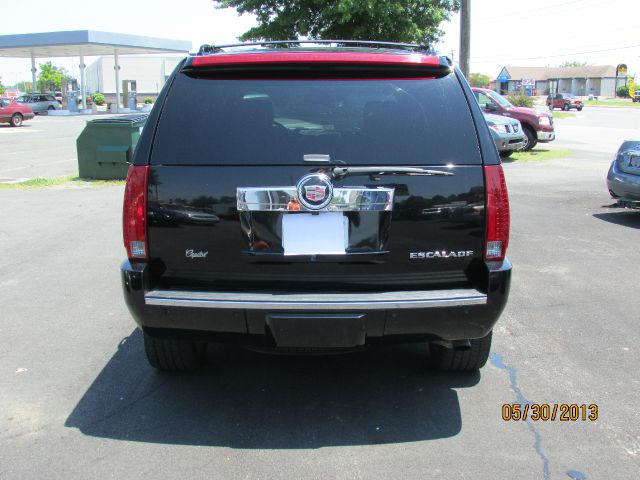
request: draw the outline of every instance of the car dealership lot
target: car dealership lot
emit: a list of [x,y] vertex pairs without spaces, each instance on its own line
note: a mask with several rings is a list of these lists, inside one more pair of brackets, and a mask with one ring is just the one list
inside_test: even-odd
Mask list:
[[[621,139],[640,136],[640,112],[587,107],[573,118],[557,120],[558,141],[537,148],[571,148],[574,156],[556,161],[504,164],[513,208],[510,258],[514,265],[511,298],[495,332],[492,361],[477,375],[445,375],[428,370],[425,349],[419,346],[387,347],[345,356],[315,357],[269,356],[233,347],[212,348],[207,368],[193,375],[158,375],[145,362],[141,337],[122,302],[118,266],[124,255],[120,230],[121,187],[0,191],[3,213],[0,229],[0,287],[2,348],[0,352],[0,478],[129,478],[133,477],[252,478],[569,478],[567,471],[583,472],[589,478],[636,478],[640,463],[637,399],[640,394],[637,282],[638,278],[640,213],[613,208],[605,186],[606,172]],[[75,139],[86,118],[67,119],[70,130],[55,135],[58,118],[38,117],[32,125],[51,135],[48,140],[29,132],[0,132],[5,149],[0,155],[2,169],[22,147],[28,154],[33,170],[15,176],[48,176],[49,163],[75,154]],[[524,402],[598,404],[600,418],[595,422],[504,422],[501,417],[503,403]],[[39,139],[32,152],[27,138]],[[60,168],[58,175],[74,173]]]

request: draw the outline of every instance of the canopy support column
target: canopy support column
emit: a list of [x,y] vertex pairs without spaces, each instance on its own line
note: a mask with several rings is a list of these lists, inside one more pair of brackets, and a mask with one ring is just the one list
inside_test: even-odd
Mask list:
[[114,59],[115,81],[116,85],[115,86],[116,96],[115,109],[114,113],[118,113],[120,109],[121,94],[120,75],[120,68],[117,49],[114,49]]
[[35,93],[37,90],[37,85],[36,74],[37,70],[35,64],[35,58],[32,52],[31,57],[31,62],[32,82],[32,93]]
[[87,109],[86,94],[86,89],[85,70],[86,66],[84,62],[84,56],[80,53],[80,62],[79,66],[80,70],[81,92],[82,102],[82,109],[85,110]]

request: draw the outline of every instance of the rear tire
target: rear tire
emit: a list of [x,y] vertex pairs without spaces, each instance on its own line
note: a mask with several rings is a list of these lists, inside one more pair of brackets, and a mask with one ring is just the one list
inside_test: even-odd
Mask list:
[[522,150],[525,151],[529,151],[536,146],[537,142],[537,137],[536,133],[531,127],[523,125],[523,129],[527,139],[527,142],[525,146],[524,146]]
[[150,365],[158,370],[172,372],[182,372],[193,371],[197,369],[203,364],[207,345],[206,343],[200,343],[188,340],[154,337],[143,331],[145,352]]
[[499,153],[500,157],[503,158],[507,158],[511,156],[514,152],[515,151],[511,150],[509,151],[504,151]]
[[16,113],[11,117],[10,124],[10,125],[14,127],[18,127],[22,125],[23,121],[23,117],[20,113]]
[[583,107],[579,107],[578,106],[577,111],[582,111]]
[[48,113],[53,110],[55,110],[55,107],[51,105],[50,105],[47,110],[48,110]]
[[471,348],[463,351],[451,349],[435,343],[430,343],[430,358],[432,366],[438,370],[448,372],[468,372],[475,371],[483,367],[487,362],[491,347],[492,331],[487,336],[477,339],[470,339]]

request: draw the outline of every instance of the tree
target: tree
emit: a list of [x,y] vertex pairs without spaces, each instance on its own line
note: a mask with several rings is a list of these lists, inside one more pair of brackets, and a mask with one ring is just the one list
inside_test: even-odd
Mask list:
[[472,86],[477,87],[483,87],[489,84],[490,82],[490,78],[489,76],[478,73],[471,73],[469,76],[469,82]]
[[37,85],[40,92],[51,90],[61,90],[62,81],[65,79],[70,79],[65,69],[61,67],[57,67],[52,65],[51,61],[48,61],[39,65],[39,73],[37,81]]
[[398,1],[386,0],[292,0],[288,1],[280,0],[261,1],[257,0],[213,0],[217,8],[235,7],[239,14],[251,13],[257,17],[258,26],[252,28],[240,36],[239,40],[284,40],[305,37],[309,39],[346,39],[408,42],[424,44],[431,44],[440,38],[443,33],[438,27],[444,21],[449,19],[452,13],[459,9],[460,0],[402,0]]
[[5,89],[4,85],[2,84],[1,77],[0,78],[0,95],[2,95],[4,93]]
[[587,62],[575,61],[566,61],[559,65],[559,67],[583,67],[588,65]]

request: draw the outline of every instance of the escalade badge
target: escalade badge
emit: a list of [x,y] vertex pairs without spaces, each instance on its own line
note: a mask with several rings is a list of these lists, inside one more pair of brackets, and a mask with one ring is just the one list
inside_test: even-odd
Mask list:
[[301,178],[297,184],[296,189],[299,202],[308,209],[317,210],[324,208],[330,203],[333,195],[333,187],[328,176],[321,174],[310,174]]

